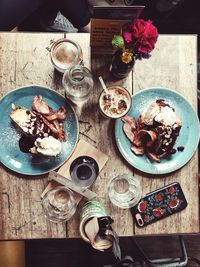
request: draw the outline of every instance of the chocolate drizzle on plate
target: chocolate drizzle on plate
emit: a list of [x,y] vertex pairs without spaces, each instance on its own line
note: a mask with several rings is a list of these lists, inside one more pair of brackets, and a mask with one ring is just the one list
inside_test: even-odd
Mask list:
[[19,147],[22,152],[26,153],[30,153],[30,148],[31,148],[34,146],[34,142],[35,140],[29,136],[28,136],[24,134],[24,136],[23,134],[19,140]]

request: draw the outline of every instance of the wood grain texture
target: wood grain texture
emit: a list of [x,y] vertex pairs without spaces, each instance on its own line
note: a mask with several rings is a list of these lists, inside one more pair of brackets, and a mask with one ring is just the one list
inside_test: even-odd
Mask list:
[[[152,57],[147,61],[136,62],[133,78],[133,92],[136,92],[145,88],[155,87],[157,86],[171,89],[179,92],[189,101],[195,110],[197,110],[197,42],[196,35],[178,35],[174,36],[170,35],[161,35],[152,54]],[[149,192],[175,181],[179,182],[182,188],[188,202],[188,207],[184,210],[159,222],[142,229],[136,228],[135,232],[139,235],[144,234],[154,234],[158,233],[163,234],[190,233],[195,233],[199,232],[199,215],[198,192],[198,156],[196,152],[190,161],[181,169],[171,174],[156,176],[153,180],[151,175],[144,174],[136,170],[135,171],[135,175],[141,181],[144,195]]]
[[[103,118],[98,109],[98,98],[102,89],[98,80],[98,76],[102,75],[107,85],[119,84],[124,86],[132,93],[150,87],[160,86],[173,89],[184,95],[192,105],[195,110],[197,109],[197,57],[196,52],[197,38],[193,35],[160,35],[158,41],[150,59],[136,62],[133,73],[126,79],[115,82],[111,77],[108,70],[110,57],[105,55],[90,57],[89,34],[66,34],[66,37],[76,41],[80,44],[83,50],[85,65],[92,69],[95,85],[89,101],[82,107],[74,106],[78,115],[80,128],[80,138],[90,143],[108,156],[108,160],[91,190],[98,192],[106,208],[107,214],[112,216],[115,221],[113,225],[119,236],[168,234],[173,233],[195,233],[199,231],[198,182],[198,157],[197,152],[184,167],[172,174],[155,177],[145,174],[133,169],[121,156],[116,146],[114,138],[114,121]],[[47,221],[43,214],[40,201],[41,194],[47,184],[47,176],[28,178],[10,171],[0,164],[0,240],[17,239],[52,238],[79,237],[78,227],[79,223],[78,214],[74,219],[73,224],[66,228],[66,224],[54,224]],[[61,82],[62,76],[55,71],[49,59],[49,53],[46,47],[50,45],[50,40],[62,38],[64,34],[4,33],[0,33],[0,98],[14,88],[31,84],[37,84],[49,87],[63,94]],[[174,181],[180,182],[188,202],[188,208],[181,212],[166,219],[151,225],[143,229],[136,229],[129,210],[123,210],[113,206],[108,199],[107,188],[110,179],[120,174],[133,172],[141,182],[144,194]]]
[[[42,210],[40,196],[47,184],[47,175],[40,177],[27,177],[10,171],[0,164],[0,214],[0,239],[5,240],[43,238],[61,238],[66,237],[66,227],[65,223],[61,224],[50,223],[45,217]],[[19,33],[0,33],[0,99],[8,92],[15,88],[33,84],[39,85],[51,88],[59,92],[64,95],[64,91],[61,83],[62,77],[53,67],[50,60],[48,48],[52,40],[56,40],[64,37],[64,34],[47,34]],[[69,38],[79,42],[84,51],[85,64],[90,68],[90,50],[88,45],[89,39],[89,35],[77,35],[71,34]]]

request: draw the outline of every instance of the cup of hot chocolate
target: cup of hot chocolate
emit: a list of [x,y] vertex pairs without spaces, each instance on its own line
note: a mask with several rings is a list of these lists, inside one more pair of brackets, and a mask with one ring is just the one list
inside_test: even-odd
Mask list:
[[99,107],[102,114],[107,118],[112,118],[116,119],[122,117],[129,111],[131,106],[132,100],[131,96],[128,90],[121,86],[115,85],[113,86],[107,87],[107,91],[103,90],[99,98]]

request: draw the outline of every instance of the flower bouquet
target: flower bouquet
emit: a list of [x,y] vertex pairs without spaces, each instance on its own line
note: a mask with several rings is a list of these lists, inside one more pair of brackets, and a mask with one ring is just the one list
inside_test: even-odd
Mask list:
[[110,70],[113,75],[118,78],[123,78],[127,76],[134,66],[135,60],[145,58],[150,58],[150,53],[155,47],[155,43],[157,42],[158,34],[157,28],[152,24],[152,21],[148,20],[146,21],[142,19],[134,19],[134,20],[123,25],[121,30],[121,34],[114,36],[112,42],[113,47],[119,49],[115,53],[112,59],[112,64],[111,62]]

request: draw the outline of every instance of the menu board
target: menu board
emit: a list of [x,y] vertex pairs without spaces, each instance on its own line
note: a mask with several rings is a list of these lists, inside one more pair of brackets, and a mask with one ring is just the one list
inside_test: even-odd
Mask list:
[[91,46],[96,47],[105,46],[109,48],[113,47],[112,46],[111,42],[114,35],[116,35],[120,33],[121,28],[124,23],[130,21],[128,20],[120,20],[102,19],[92,19],[91,22],[91,37],[90,42],[91,40]]
[[101,54],[102,53],[111,53],[115,50],[112,47],[112,40],[114,35],[118,35],[120,33],[122,25],[131,20],[138,17],[141,13],[144,7],[144,6],[116,6],[107,7],[99,6],[95,6],[94,9],[93,17],[91,20],[91,25],[90,44],[93,52]]

